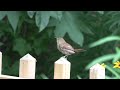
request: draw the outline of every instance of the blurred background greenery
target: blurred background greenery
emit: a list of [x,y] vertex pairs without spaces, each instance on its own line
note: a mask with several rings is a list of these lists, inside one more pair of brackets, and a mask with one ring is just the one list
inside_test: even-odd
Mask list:
[[54,69],[54,62],[59,59],[62,55],[57,49],[56,46],[56,41],[55,37],[64,37],[65,40],[69,43],[76,48],[82,48],[86,49],[86,52],[84,52],[69,56],[68,59],[71,63],[72,64],[71,69],[71,79],[88,79],[89,77],[89,68],[97,62],[102,63],[104,62],[107,65],[106,70],[106,77],[107,79],[116,78],[120,78],[120,74],[119,76],[120,71],[117,69],[113,69],[112,66],[115,61],[119,60],[120,56],[119,54],[120,52],[119,48],[120,46],[119,42],[120,38],[119,36],[120,34],[120,12],[118,11],[0,11],[0,50],[3,54],[3,69],[2,73],[5,74],[18,76],[19,74],[19,59],[25,55],[25,54],[29,53],[34,57],[37,59],[36,78],[39,79],[53,79]]

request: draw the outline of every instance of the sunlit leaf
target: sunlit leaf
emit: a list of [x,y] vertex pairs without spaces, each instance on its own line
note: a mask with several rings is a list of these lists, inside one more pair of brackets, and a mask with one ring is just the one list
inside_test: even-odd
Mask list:
[[78,79],[82,79],[78,74],[77,77]]
[[49,79],[45,74],[41,74],[42,79]]
[[6,15],[6,11],[0,11],[0,20],[2,20]]
[[19,11],[8,11],[7,14],[8,19],[14,31],[16,31],[17,26],[18,24],[20,13]]
[[118,36],[110,36],[103,38],[89,45],[89,47],[95,47],[99,45],[101,45],[108,42],[116,40],[120,40],[120,37]]
[[38,27],[40,32],[47,27],[47,26],[49,22],[50,17],[51,15],[49,11],[38,11],[36,14],[35,19],[37,27]]
[[104,14],[104,11],[97,11],[98,13],[103,14]]
[[89,68],[97,63],[101,63],[104,62],[109,61],[115,57],[115,54],[109,54],[107,55],[106,55],[99,57],[95,59],[87,65],[85,69],[91,69]]
[[80,46],[84,46],[83,45],[84,38],[83,35],[80,31],[76,30],[72,31],[72,30],[69,32],[68,32],[71,39],[72,40],[76,43],[80,45]]
[[58,23],[59,25],[59,21],[57,19],[51,18],[49,22],[47,27],[53,27],[57,26]]
[[84,33],[93,35],[94,34],[91,30],[86,27],[81,27],[81,24],[80,27],[80,31]]
[[28,16],[31,18],[33,18],[34,15],[36,11],[27,11]]
[[59,20],[61,20],[62,16],[62,11],[50,11],[49,14],[50,12],[51,16]]
[[40,27],[40,31],[43,31],[41,30],[45,29],[45,26],[46,28],[49,22],[50,15],[49,11],[42,11],[41,14],[41,22],[39,26]]
[[55,32],[55,36],[58,37],[63,37],[67,32],[68,34],[73,41],[81,46],[83,45],[83,38],[84,40],[83,35],[80,30],[78,26],[77,24],[76,26],[76,21],[74,16],[69,12],[65,12],[62,18],[60,23],[56,26]]
[[112,79],[112,77],[106,76],[105,75],[105,79]]
[[120,60],[120,50],[117,46],[116,48],[116,52],[117,52],[112,62],[114,63],[115,62]]
[[41,23],[41,12],[39,11],[37,11],[35,17],[36,26],[39,27],[40,23]]

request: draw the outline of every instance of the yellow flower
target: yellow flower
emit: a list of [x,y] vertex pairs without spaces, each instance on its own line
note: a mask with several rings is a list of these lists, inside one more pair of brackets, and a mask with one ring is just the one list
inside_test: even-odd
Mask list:
[[103,66],[105,69],[106,65],[103,63],[100,65]]
[[120,68],[120,62],[118,61],[113,64],[115,64],[113,68]]

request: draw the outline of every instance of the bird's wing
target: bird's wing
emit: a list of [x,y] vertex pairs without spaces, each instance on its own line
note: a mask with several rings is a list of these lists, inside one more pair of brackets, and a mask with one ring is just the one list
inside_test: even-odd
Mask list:
[[61,46],[61,48],[69,50],[74,51],[74,48],[70,45],[67,43],[63,43]]

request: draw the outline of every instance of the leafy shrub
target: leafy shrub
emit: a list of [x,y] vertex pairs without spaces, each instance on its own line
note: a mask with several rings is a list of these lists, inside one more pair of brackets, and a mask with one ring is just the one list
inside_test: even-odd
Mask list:
[[118,44],[119,46],[119,41],[109,42],[108,44],[100,45],[94,48],[89,48],[89,44],[109,35],[120,35],[119,30],[120,12],[106,11],[0,11],[0,47],[1,45],[0,50],[2,51],[3,55],[3,73],[6,74],[14,75],[18,76],[19,59],[26,54],[29,53],[37,59],[37,63],[36,76],[38,78],[46,77],[44,78],[53,78],[54,64],[54,62],[62,56],[62,54],[57,50],[56,45],[56,41],[55,37],[64,37],[66,40],[68,42],[73,46],[77,48],[84,48],[88,51],[81,53],[80,53],[73,55],[68,58],[72,65],[71,70],[71,78],[88,78],[89,74],[90,73],[85,70],[86,65],[90,63],[93,59],[106,54],[109,53],[111,54],[116,51],[114,49]]

